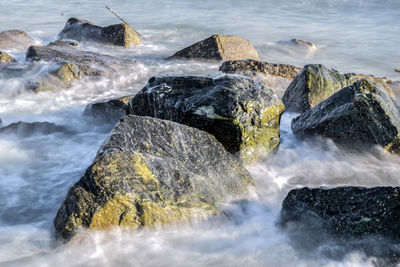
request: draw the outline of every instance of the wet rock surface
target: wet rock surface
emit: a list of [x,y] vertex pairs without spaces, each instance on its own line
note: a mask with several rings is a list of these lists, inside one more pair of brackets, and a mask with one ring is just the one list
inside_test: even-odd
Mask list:
[[150,116],[174,121],[206,131],[214,135],[224,146],[229,152],[239,154],[241,158],[247,162],[251,162],[256,160],[277,147],[280,141],[280,116],[285,108],[279,98],[270,90],[257,81],[247,77],[241,76],[224,75],[216,78],[204,76],[176,76],[152,77],[146,86],[131,99],[129,105],[129,113],[144,116]]
[[0,64],[5,64],[13,62],[15,62],[15,59],[5,52],[0,51]]
[[378,78],[371,75],[367,75],[351,73],[347,74],[342,74],[335,70],[331,69],[319,64],[309,64],[304,67],[293,80],[283,95],[282,100],[287,110],[290,111],[302,113],[308,110],[329,97],[342,88],[352,84],[358,80],[368,78],[378,83],[391,95],[393,95],[390,88],[386,83],[390,80],[383,78]]
[[292,130],[296,135],[305,136],[321,135],[325,137],[331,138],[336,142],[351,145],[380,145],[389,151],[398,152],[400,145],[399,133],[400,125],[399,117],[400,119],[399,107],[383,88],[377,84],[367,79],[363,79],[350,86],[344,88],[334,94],[326,100],[292,120]]
[[129,100],[132,96],[125,96],[123,97],[106,100],[101,101],[90,104],[86,107],[83,113],[83,116],[90,117],[97,123],[103,124],[104,123],[114,124],[127,113],[128,108]]
[[87,170],[84,176],[71,188],[54,221],[57,237],[69,238],[83,229],[102,229],[113,226],[123,226],[139,229],[143,227],[153,228],[157,226],[188,221],[192,218],[218,213],[219,205],[228,199],[237,199],[247,196],[248,186],[254,183],[247,171],[236,158],[229,153],[208,133],[178,123],[146,117],[127,115],[116,126],[99,151],[93,163]]
[[85,40],[108,44],[128,47],[133,45],[137,45],[141,43],[139,36],[133,28],[127,24],[119,24],[111,25],[106,27],[102,27],[94,24],[88,21],[76,18],[70,18],[67,22],[63,30],[59,33],[58,37],[61,39],[71,39],[79,41]]
[[0,32],[0,50],[6,50],[11,49],[24,50],[28,48],[30,46],[34,44],[34,39],[29,36],[26,32],[18,30],[6,30],[8,31],[4,31]]
[[251,42],[240,37],[231,35],[225,35],[217,34],[205,39],[194,44],[179,51],[172,56],[166,59],[195,59],[218,60],[229,60],[248,59],[259,60],[258,54]]
[[317,188],[304,188],[291,190],[283,201],[281,213],[281,224],[289,233],[294,242],[299,242],[305,236],[313,237],[306,242],[315,242],[320,245],[325,242],[334,242],[344,248],[339,254],[357,250],[361,250],[371,256],[380,257],[392,263],[399,262],[400,256],[400,251],[396,245],[400,240],[400,193],[400,187],[375,187],[371,188],[359,187],[340,187],[331,189]]
[[20,121],[20,122],[13,123],[4,127],[0,128],[0,134],[12,134],[17,135],[21,137],[26,137],[37,134],[46,135],[56,133],[72,134],[73,130],[69,129],[64,126],[57,125],[53,123],[47,122],[24,122]]

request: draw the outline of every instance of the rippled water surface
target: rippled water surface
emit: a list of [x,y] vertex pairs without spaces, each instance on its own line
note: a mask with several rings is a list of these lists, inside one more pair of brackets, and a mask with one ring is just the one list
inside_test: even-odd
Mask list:
[[[18,78],[0,77],[0,117],[4,125],[19,121],[48,121],[67,127],[71,132],[23,137],[16,135],[0,135],[0,266],[282,266],[363,266],[372,265],[374,260],[355,250],[337,257],[328,256],[342,249],[329,243],[317,245],[315,249],[299,249],[277,225],[282,200],[290,189],[304,186],[373,185],[399,185],[400,159],[377,148],[373,152],[345,151],[328,140],[321,139],[300,141],[293,137],[290,128],[290,121],[296,114],[287,113],[283,115],[281,125],[281,144],[278,151],[260,163],[248,167],[256,180],[257,190],[246,203],[228,203],[225,208],[227,215],[154,231],[133,232],[117,229],[111,231],[89,233],[67,245],[60,245],[54,239],[52,221],[70,186],[78,180],[89,165],[112,126],[95,126],[80,116],[87,103],[102,99],[133,94],[143,87],[151,76],[161,74],[218,74],[219,63],[203,63],[188,61],[163,61],[165,57],[190,44],[216,33],[234,34],[251,40],[264,61],[302,66],[308,63],[321,63],[344,72],[368,73],[400,81],[400,75],[393,70],[400,67],[400,23],[400,2],[395,0],[376,1],[372,0],[301,0],[263,1],[259,0],[185,1],[178,0],[138,1],[87,1],[12,0],[0,2],[0,31],[17,28],[26,31],[42,44],[54,40],[70,16],[85,18],[103,26],[120,22],[104,8],[107,3],[143,35],[143,45],[126,49],[87,43],[80,44],[84,49],[136,60],[137,64],[114,72],[100,79],[84,79],[75,83],[71,89],[36,94],[22,89],[24,83],[29,77]],[[298,38],[315,43],[318,49],[314,52],[289,46],[287,40]],[[19,60],[24,60],[25,51],[10,50],[9,53]],[[304,247],[308,247],[308,239],[304,237]]]

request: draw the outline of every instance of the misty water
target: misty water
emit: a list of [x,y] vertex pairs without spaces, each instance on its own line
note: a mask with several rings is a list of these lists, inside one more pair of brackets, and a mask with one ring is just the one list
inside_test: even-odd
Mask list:
[[[314,187],[323,186],[356,185],[366,186],[389,185],[399,186],[400,158],[386,153],[379,146],[369,151],[347,151],[327,139],[297,140],[291,132],[290,121],[298,114],[284,113],[281,123],[281,143],[278,150],[259,163],[248,167],[256,182],[256,189],[247,202],[226,203],[224,215],[181,225],[175,225],[155,230],[131,231],[119,228],[83,234],[79,240],[65,245],[57,242],[54,237],[53,220],[69,188],[84,174],[113,125],[95,125],[81,115],[86,105],[97,100],[133,94],[142,88],[151,76],[167,74],[203,74],[218,75],[219,63],[187,61],[166,61],[162,59],[187,46],[216,33],[237,35],[252,41],[262,60],[273,63],[285,63],[300,66],[310,63],[320,63],[343,72],[365,73],[400,81],[400,74],[393,71],[400,66],[400,23],[400,2],[396,0],[298,0],[264,1],[258,0],[184,1],[180,0],[130,1],[113,0],[109,1],[10,0],[0,2],[0,31],[17,28],[25,31],[43,45],[55,39],[69,17],[81,17],[103,26],[118,23],[117,19],[104,8],[107,3],[143,35],[143,44],[135,47],[121,48],[84,42],[79,44],[83,49],[135,60],[132,66],[108,74],[100,79],[85,79],[75,82],[71,88],[49,92],[34,93],[24,89],[24,82],[47,67],[45,63],[38,63],[36,70],[22,78],[0,76],[0,116],[3,126],[19,121],[48,121],[67,127],[70,131],[45,135],[41,133],[26,137],[15,134],[0,134],[0,266],[245,266],[372,266],[375,259],[356,250],[346,251],[332,241],[314,244],[312,237],[303,236],[301,240],[293,241],[278,225],[281,202],[291,189],[306,186]],[[314,51],[291,46],[286,42],[294,38],[298,38],[315,43],[318,49]],[[6,51],[20,61],[25,59],[25,50],[12,49]],[[271,84],[283,90],[281,83]]]

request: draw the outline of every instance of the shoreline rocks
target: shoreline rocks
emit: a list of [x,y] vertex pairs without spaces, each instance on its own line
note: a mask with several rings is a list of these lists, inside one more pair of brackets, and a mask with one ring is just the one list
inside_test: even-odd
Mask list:
[[16,61],[15,59],[5,52],[1,51],[0,52],[0,64],[6,64],[11,63]]
[[72,39],[77,41],[81,41],[85,40],[90,41],[121,46],[127,47],[135,45],[139,45],[141,42],[138,34],[132,27],[127,24],[117,24],[103,27],[96,25],[91,22],[77,18],[70,18],[67,22],[65,26],[58,36],[59,39]]
[[0,50],[7,50],[11,49],[24,50],[28,48],[30,46],[34,44],[34,39],[29,36],[26,32],[14,29],[15,30],[9,30],[0,32]]
[[339,90],[347,86],[352,84],[358,80],[368,78],[378,83],[393,97],[393,93],[387,83],[390,80],[383,78],[378,78],[371,75],[367,75],[351,73],[347,74],[342,74],[335,70],[326,67],[320,64],[309,64],[304,67],[293,80],[283,95],[282,100],[287,111],[302,113],[317,105],[317,104],[326,99]]
[[280,117],[284,109],[281,100],[270,90],[257,81],[244,76],[225,75],[214,78],[205,76],[176,76],[152,77],[146,86],[130,100],[128,113],[143,116],[151,116],[157,118],[170,120],[209,132],[217,138],[229,152],[237,154],[248,164],[256,161],[277,147],[280,141]]
[[167,60],[178,59],[193,59],[216,60],[230,60],[247,59],[260,60],[257,52],[250,41],[237,36],[217,34],[198,42],[179,51],[172,56],[165,59]]
[[292,130],[296,135],[305,136],[310,136],[321,135],[325,137],[332,138],[335,142],[352,145],[380,145],[389,151],[394,152],[398,152],[400,148],[400,139],[399,135],[400,127],[400,112],[398,106],[382,87],[375,83],[369,80],[363,79],[350,86],[343,88],[321,103],[292,120]]
[[255,183],[248,172],[241,164],[239,160],[230,154],[208,133],[178,123],[146,117],[126,115],[116,126],[99,151],[93,163],[87,170],[85,174],[69,191],[65,200],[54,219],[54,224],[57,236],[68,239],[85,229],[104,229],[114,226],[129,227],[133,229],[149,228],[187,221],[197,217],[216,214],[219,210],[219,205],[231,198],[238,199],[247,196],[249,187]]
[[55,133],[60,133],[69,134],[73,132],[64,126],[57,125],[53,123],[47,122],[24,122],[20,121],[18,122],[9,124],[9,125],[2,127],[0,122],[0,134],[13,134],[17,135],[21,137],[25,137],[37,134],[47,135]]
[[127,96],[100,101],[87,105],[82,115],[87,117],[91,117],[96,123],[104,124],[102,123],[110,123],[114,124],[127,113],[130,98],[134,96],[130,95]]

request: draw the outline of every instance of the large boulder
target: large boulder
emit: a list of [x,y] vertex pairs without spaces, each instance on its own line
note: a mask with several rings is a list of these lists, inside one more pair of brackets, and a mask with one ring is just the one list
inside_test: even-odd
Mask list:
[[377,84],[367,79],[362,79],[350,86],[343,88],[321,103],[292,120],[292,129],[295,134],[303,136],[308,135],[321,135],[332,139],[337,142],[347,144],[380,145],[391,151],[397,152],[400,147],[400,140],[399,136],[400,124],[400,116],[399,107],[383,88]]
[[297,75],[301,68],[286,64],[275,64],[259,61],[249,59],[247,60],[237,60],[227,61],[223,62],[219,69],[221,72],[229,74],[239,74],[248,76],[258,80],[268,87],[272,89],[278,96],[282,97],[284,92],[289,85],[293,78]]
[[344,87],[352,84],[358,80],[365,78],[370,79],[380,84],[387,90],[390,95],[393,95],[390,88],[386,83],[388,80],[384,78],[378,78],[371,75],[356,74],[352,73],[346,74],[342,74],[335,70],[331,69],[319,64],[309,64],[304,67],[293,80],[283,95],[282,100],[285,106],[286,110],[301,113],[308,110],[329,97],[334,93]]
[[220,60],[225,60],[249,59],[260,60],[257,52],[250,41],[249,41],[237,36],[217,34],[196,43],[177,52],[172,56],[166,59],[197,59]]
[[133,45],[137,45],[141,43],[138,33],[130,26],[124,23],[112,25],[105,27],[98,26],[88,21],[76,18],[70,18],[67,22],[63,30],[59,33],[58,38],[61,39],[71,39],[79,41],[85,40],[115,45],[128,47]]
[[30,46],[34,44],[34,39],[27,35],[27,33],[19,30],[8,30],[6,31],[0,32],[0,50],[7,50],[11,49],[24,50],[28,48]]
[[131,99],[129,105],[129,113],[144,116],[150,116],[174,121],[204,130],[214,135],[224,146],[229,152],[238,154],[247,163],[251,163],[275,148],[280,143],[280,117],[284,109],[282,102],[272,91],[257,81],[247,77],[235,75],[225,75],[214,78],[205,76],[178,76],[152,77],[146,86]]
[[[398,246],[400,239],[400,187],[376,187],[372,188],[358,187],[340,187],[331,189],[323,188],[304,188],[291,190],[283,201],[281,213],[281,225],[287,230],[291,237],[304,244],[305,237],[309,243],[316,241],[318,245],[335,242],[346,250],[362,250],[370,255],[385,258],[392,262],[400,260],[400,253]],[[331,250],[330,255],[335,254]],[[332,250],[336,246],[331,246]]]
[[4,52],[0,51],[0,64],[5,64],[13,62],[15,62],[15,59],[8,54]]
[[153,228],[157,226],[183,222],[195,217],[214,214],[218,212],[220,204],[227,200],[241,198],[247,195],[249,185],[254,183],[247,171],[236,158],[229,153],[208,133],[178,123],[146,117],[127,115],[119,122],[101,148],[93,162],[84,175],[69,191],[65,200],[58,212],[54,221],[57,237],[69,238],[84,228],[103,229],[113,226],[124,226],[136,229],[144,227]]
[[97,123],[104,124],[102,123],[114,124],[122,117],[127,113],[128,108],[129,100],[132,96],[127,96],[105,100],[100,101],[87,105],[83,113],[83,116],[89,117]]

